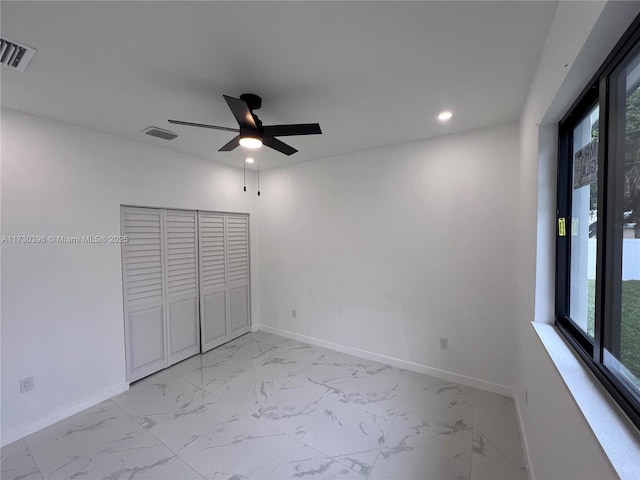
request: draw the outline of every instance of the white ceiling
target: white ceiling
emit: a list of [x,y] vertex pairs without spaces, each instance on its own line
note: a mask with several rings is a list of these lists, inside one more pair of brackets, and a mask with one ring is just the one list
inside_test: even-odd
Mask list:
[[[301,151],[289,157],[263,147],[257,155],[264,169],[517,120],[523,105],[558,2],[242,2],[12,2],[3,0],[0,5],[2,36],[35,47],[38,52],[24,73],[1,68],[1,106],[241,167],[243,149],[227,153],[217,151],[234,133],[170,125],[168,118],[233,127],[237,125],[221,95],[260,94],[263,99],[262,109],[256,112],[265,124],[320,122],[324,135],[282,138]],[[181,136],[169,142],[144,135],[141,130],[152,125],[177,132]],[[436,116],[442,109],[453,109],[455,116],[446,126],[437,122]]]

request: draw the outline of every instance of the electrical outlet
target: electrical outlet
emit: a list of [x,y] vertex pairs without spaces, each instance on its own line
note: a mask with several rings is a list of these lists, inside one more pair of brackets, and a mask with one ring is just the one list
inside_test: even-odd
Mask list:
[[296,309],[292,309],[291,314],[294,319],[295,317],[296,319],[297,315]]
[[443,349],[448,349],[448,338],[446,337],[440,337],[439,341],[440,343],[440,348]]
[[20,380],[20,392],[23,393],[33,390],[35,388],[34,379],[33,377],[29,377]]

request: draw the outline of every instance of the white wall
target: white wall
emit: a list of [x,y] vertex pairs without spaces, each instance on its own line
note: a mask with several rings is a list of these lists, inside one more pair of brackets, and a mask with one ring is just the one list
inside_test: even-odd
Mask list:
[[[267,326],[469,377],[497,385],[510,386],[513,380],[515,292],[515,273],[518,267],[514,253],[519,236],[515,228],[515,184],[518,150],[517,125],[512,124],[326,159],[264,172],[261,185],[263,194],[258,205],[261,270],[261,320]],[[439,350],[439,337],[449,337],[449,350]]]
[[533,328],[531,321],[553,323],[554,310],[555,189],[557,140],[557,123],[586,85],[640,9],[639,2],[564,2],[560,1],[520,123],[520,146],[518,222],[517,229],[523,241],[518,243],[517,255],[522,270],[518,278],[517,296],[519,307],[517,314],[515,394],[523,427],[532,479],[605,479],[618,477]]
[[[2,234],[109,234],[119,232],[119,204],[256,212],[252,220],[253,322],[506,386],[514,386],[534,479],[616,478],[611,466],[529,322],[553,322],[553,272],[556,124],[638,11],[639,2],[560,2],[519,127],[509,125],[313,162],[263,173],[261,198],[241,192],[242,171],[210,162],[9,111],[2,111]],[[109,245],[6,246],[2,245],[2,444],[123,387],[125,379],[119,246]],[[18,378],[35,376],[36,390],[20,396]],[[447,352],[437,349],[440,335],[450,338]]]
[[[2,444],[8,442],[126,388],[120,247],[116,244],[83,245],[79,244],[12,245],[2,244],[2,396]],[[255,194],[242,192],[242,170],[200,159],[11,111],[2,110],[2,235],[102,235],[119,234],[120,204],[254,213]],[[255,281],[257,270],[257,233],[251,217],[253,292],[257,291]],[[18,379],[31,376],[35,378],[35,390],[20,395]]]

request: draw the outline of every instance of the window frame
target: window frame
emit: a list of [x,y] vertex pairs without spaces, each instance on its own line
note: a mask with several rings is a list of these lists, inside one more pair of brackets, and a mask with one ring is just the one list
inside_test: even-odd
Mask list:
[[[611,350],[617,330],[619,337],[620,321],[611,321],[620,310],[621,265],[616,261],[606,261],[622,257],[622,241],[615,229],[615,216],[620,194],[615,188],[620,169],[615,160],[616,138],[610,135],[618,132],[611,128],[611,77],[619,67],[640,53],[640,16],[638,16],[616,45],[605,61],[583,90],[580,95],[559,123],[556,213],[556,242],[555,323],[557,328],[635,425],[640,429],[640,394],[627,386],[604,362],[605,349]],[[593,342],[569,317],[570,305],[571,235],[560,236],[559,219],[564,218],[567,223],[572,211],[573,129],[595,106],[599,106],[597,203],[598,207],[594,335]]]

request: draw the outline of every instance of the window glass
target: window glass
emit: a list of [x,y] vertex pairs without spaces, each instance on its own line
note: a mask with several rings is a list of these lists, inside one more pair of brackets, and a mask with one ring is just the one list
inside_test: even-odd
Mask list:
[[614,187],[618,197],[614,200],[615,212],[614,244],[620,252],[615,259],[621,267],[616,273],[613,295],[614,294],[611,343],[605,352],[605,364],[616,371],[621,379],[632,386],[636,392],[640,392],[640,55],[635,55],[630,61],[624,64],[611,75],[612,113],[615,117],[615,158],[611,158],[615,164]]
[[640,15],[619,42],[559,125],[556,267],[556,326],[606,389],[635,424],[640,428]]
[[573,131],[573,148],[572,157],[573,163],[571,187],[571,216],[568,220],[567,230],[570,236],[570,318],[589,338],[594,339],[596,264],[597,230],[597,164],[599,108],[595,107],[577,124]]

